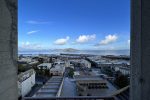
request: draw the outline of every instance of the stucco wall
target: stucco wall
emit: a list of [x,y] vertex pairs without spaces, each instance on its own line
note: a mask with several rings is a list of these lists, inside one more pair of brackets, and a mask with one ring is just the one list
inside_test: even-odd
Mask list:
[[0,100],[17,100],[18,98],[17,81],[17,46],[17,0],[0,0],[0,81]]

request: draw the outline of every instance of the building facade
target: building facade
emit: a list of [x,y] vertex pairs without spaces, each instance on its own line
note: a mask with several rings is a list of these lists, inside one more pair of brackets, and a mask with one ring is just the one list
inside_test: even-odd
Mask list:
[[103,89],[108,89],[107,83],[106,80],[96,77],[84,76],[77,76],[76,78],[75,76],[76,84],[77,88],[78,96],[100,96],[100,91]]
[[39,65],[36,67],[39,69],[49,69],[53,66],[52,65],[51,63],[43,63]]
[[63,75],[65,71],[65,66],[58,64],[56,65],[50,69],[50,75],[55,76],[63,76]]
[[19,97],[23,97],[29,93],[34,85],[35,85],[35,74],[36,74],[34,70],[32,69],[29,70],[18,75],[18,91]]

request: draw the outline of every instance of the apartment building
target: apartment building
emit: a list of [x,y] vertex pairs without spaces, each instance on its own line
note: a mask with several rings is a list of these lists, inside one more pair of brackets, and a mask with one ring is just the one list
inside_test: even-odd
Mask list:
[[29,93],[34,85],[35,85],[35,74],[36,74],[34,70],[32,69],[31,69],[27,71],[19,74],[18,77],[18,93],[19,97],[23,97]]

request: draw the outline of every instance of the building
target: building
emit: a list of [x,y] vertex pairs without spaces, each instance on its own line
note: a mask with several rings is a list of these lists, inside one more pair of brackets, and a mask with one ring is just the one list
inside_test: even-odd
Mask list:
[[128,67],[124,67],[120,66],[122,67],[115,67],[115,71],[119,71],[123,74],[126,75],[130,75],[130,68]]
[[83,63],[84,67],[89,68],[91,68],[91,63],[88,61],[84,59],[82,59],[81,62],[82,65]]
[[38,63],[38,61],[32,61],[28,64],[31,65],[33,65]]
[[61,65],[65,65],[65,63],[66,62],[62,61],[59,60],[55,62],[54,65],[60,64]]
[[71,62],[68,60],[66,60],[65,63],[65,67],[69,67],[73,68],[73,65],[69,63]]
[[35,74],[36,74],[34,70],[32,69],[29,70],[18,75],[18,93],[19,97],[23,97],[29,93],[34,85],[35,85]]
[[74,65],[72,64],[71,63],[69,67],[73,69],[74,69]]
[[43,63],[39,65],[36,67],[39,69],[49,69],[53,66],[52,65],[51,63]]
[[61,93],[63,82],[63,77],[59,76],[53,76],[52,78],[48,80],[46,84],[43,86],[41,86],[43,87],[39,89],[32,97],[58,97],[62,94]]
[[56,65],[50,69],[50,75],[58,76],[62,76],[63,75],[65,70],[65,66],[60,64],[58,64]]
[[32,58],[30,57],[22,57],[17,60],[20,62],[24,62],[28,63],[32,62]]
[[101,91],[102,89],[106,89],[107,90],[108,89],[107,82],[107,81],[99,77],[91,76],[76,76],[75,78],[76,82],[77,90],[79,96],[100,96]]
[[79,76],[80,74],[80,72],[78,71],[74,71],[74,76]]
[[65,66],[66,67],[70,67],[70,61],[66,60],[67,59],[63,60],[57,59],[58,60],[54,62],[54,66],[55,65],[59,64]]
[[91,68],[91,63],[88,61],[84,59],[73,59],[69,61],[74,64],[79,64],[84,67],[89,68]]

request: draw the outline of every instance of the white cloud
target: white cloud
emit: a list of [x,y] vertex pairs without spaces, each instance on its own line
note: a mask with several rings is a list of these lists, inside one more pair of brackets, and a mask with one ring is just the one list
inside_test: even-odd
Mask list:
[[27,42],[22,42],[20,46],[19,45],[19,50],[41,50],[42,48],[42,46],[40,44]]
[[68,41],[70,38],[68,35],[66,38],[57,39],[54,43],[54,44],[59,45],[65,45]]
[[80,35],[76,40],[77,43],[85,43],[95,39],[96,37],[96,35],[94,34],[92,35]]
[[42,21],[38,21],[30,20],[25,23],[32,24],[48,24],[50,22]]
[[129,43],[127,44],[130,44],[130,40],[126,41]]
[[38,30],[34,30],[36,31],[30,31],[26,33],[29,35],[40,31]]
[[99,44],[100,45],[106,45],[116,41],[118,38],[116,35],[107,35],[104,40],[101,40]]

